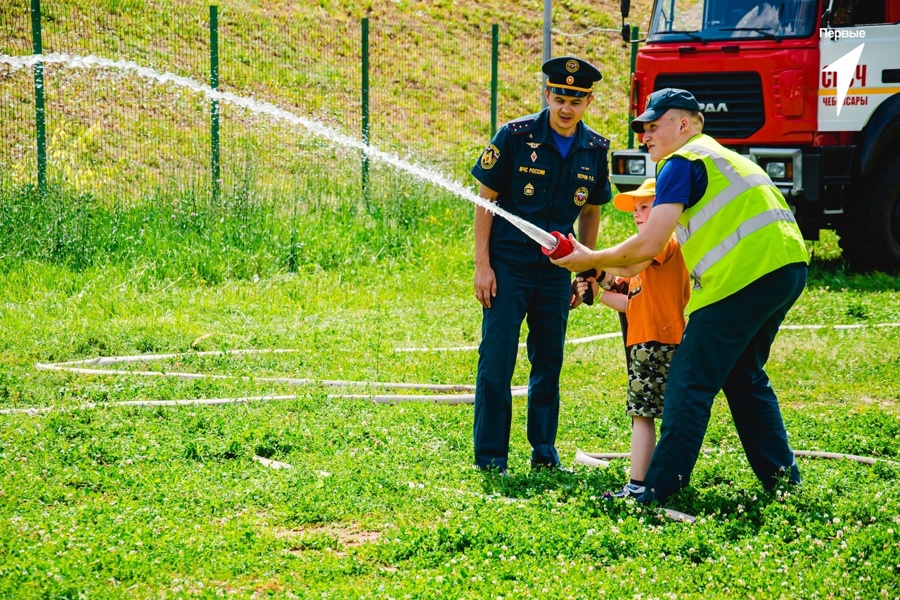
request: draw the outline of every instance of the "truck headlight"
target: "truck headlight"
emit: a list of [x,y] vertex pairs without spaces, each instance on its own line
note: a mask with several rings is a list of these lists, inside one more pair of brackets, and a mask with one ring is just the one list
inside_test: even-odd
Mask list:
[[748,149],[747,156],[760,167],[785,196],[797,196],[803,192],[803,174],[802,169],[803,157],[801,149],[791,148],[757,148],[753,147]]
[[789,166],[787,162],[783,161],[771,161],[766,163],[765,170],[769,177],[774,180],[783,180],[788,178]]
[[626,160],[626,171],[628,175],[646,175],[646,165],[642,156],[638,158],[631,158]]

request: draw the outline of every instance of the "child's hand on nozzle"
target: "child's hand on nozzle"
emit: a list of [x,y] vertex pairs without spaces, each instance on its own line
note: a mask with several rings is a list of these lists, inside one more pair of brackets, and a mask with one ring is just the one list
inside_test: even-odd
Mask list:
[[584,295],[587,290],[590,289],[592,294],[596,297],[598,289],[598,285],[596,281],[593,277],[585,279],[579,277],[577,280],[578,284],[579,296],[584,300]]
[[598,285],[594,276],[591,276],[586,273],[581,273],[572,282],[572,290],[573,294],[570,303],[570,309],[574,309],[582,303],[592,305],[598,291]]

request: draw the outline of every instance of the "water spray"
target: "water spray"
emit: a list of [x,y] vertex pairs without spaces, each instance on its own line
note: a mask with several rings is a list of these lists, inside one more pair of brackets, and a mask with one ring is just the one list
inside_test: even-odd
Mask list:
[[62,65],[69,68],[94,69],[112,69],[132,73],[158,84],[171,84],[203,94],[209,99],[221,101],[247,109],[254,113],[268,115],[302,127],[315,134],[347,148],[360,150],[370,157],[388,164],[430,183],[434,184],[505,219],[541,246],[543,253],[555,259],[569,254],[573,248],[568,239],[558,232],[549,233],[527,221],[502,209],[494,203],[476,195],[461,184],[436,173],[392,155],[342,133],[314,120],[301,117],[274,105],[228,92],[222,92],[188,78],[142,66],[132,61],[114,60],[99,57],[52,53],[14,57],[0,53],[0,64],[9,65],[12,70],[31,67],[38,63]]

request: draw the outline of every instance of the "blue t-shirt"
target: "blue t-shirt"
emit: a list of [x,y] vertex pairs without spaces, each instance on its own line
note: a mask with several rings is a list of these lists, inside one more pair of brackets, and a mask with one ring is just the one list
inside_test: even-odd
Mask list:
[[656,198],[654,202],[654,206],[667,203],[679,203],[684,204],[686,208],[695,205],[705,193],[708,185],[708,177],[704,164],[700,161],[692,161],[680,156],[674,156],[664,164],[657,177],[656,186]]
[[575,135],[568,137],[563,136],[551,129],[551,133],[563,160],[565,159],[575,139]]

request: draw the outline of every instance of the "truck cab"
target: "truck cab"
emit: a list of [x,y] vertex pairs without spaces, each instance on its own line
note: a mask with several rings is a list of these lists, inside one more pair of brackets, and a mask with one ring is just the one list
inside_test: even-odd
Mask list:
[[[654,0],[649,34],[639,49],[631,87],[630,119],[643,111],[649,93],[667,87],[688,89],[700,102],[705,120],[704,132],[757,162],[787,199],[807,240],[816,240],[821,229],[837,229],[845,259],[856,269],[900,270],[900,0]],[[655,165],[641,148],[612,153],[611,180],[621,190],[632,189],[655,174]]]

